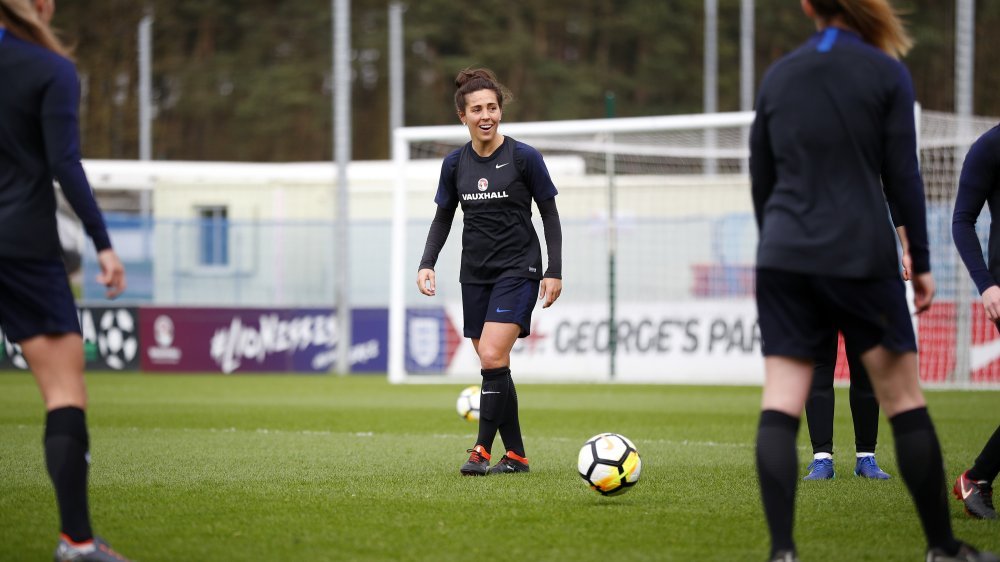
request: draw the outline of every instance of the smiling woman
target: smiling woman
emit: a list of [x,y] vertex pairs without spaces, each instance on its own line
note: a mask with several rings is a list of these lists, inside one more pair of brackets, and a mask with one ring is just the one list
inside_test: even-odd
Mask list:
[[[555,202],[556,191],[539,151],[498,132],[504,104],[511,97],[492,72],[485,69],[465,69],[456,77],[455,108],[460,121],[469,128],[470,142],[449,154],[444,160],[435,201],[439,206],[429,231],[417,278],[418,290],[427,297],[436,295],[435,263],[449,233],[458,204],[462,205],[464,221],[460,280],[462,287],[465,337],[470,338],[479,357],[482,371],[481,411],[477,441],[460,473],[467,475],[529,472],[528,464],[519,425],[517,397],[510,371],[510,353],[517,339],[529,336],[535,293],[547,309],[561,294],[561,228]],[[540,244],[531,219],[531,200],[536,202],[542,219],[548,253],[548,268],[543,275]],[[491,446],[498,431],[508,452],[492,469],[489,465]]]

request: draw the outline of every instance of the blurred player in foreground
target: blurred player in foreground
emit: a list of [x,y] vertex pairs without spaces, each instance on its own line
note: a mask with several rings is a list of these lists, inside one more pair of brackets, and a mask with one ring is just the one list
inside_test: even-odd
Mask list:
[[815,21],[818,33],[770,68],[762,81],[750,140],[752,193],[760,235],[757,259],[757,297],[766,373],[757,441],[757,465],[764,511],[771,537],[771,561],[797,561],[793,529],[797,468],[796,433],[810,388],[813,363],[822,354],[831,327],[842,332],[848,346],[858,350],[894,433],[899,472],[913,499],[927,540],[926,561],[997,561],[996,557],[956,540],[951,529],[940,446],[919,385],[915,337],[898,268],[894,233],[886,212],[886,200],[896,208],[909,240],[916,310],[921,313],[931,305],[935,286],[930,270],[923,187],[917,163],[913,87],[908,71],[896,58],[906,53],[912,42],[887,0],[800,0],[804,13]]
[[[809,434],[815,458],[808,467],[809,473],[802,479],[807,481],[833,479],[835,475],[833,456],[833,432],[835,403],[834,374],[837,361],[839,338],[835,330],[828,338],[823,354],[814,364],[810,393],[805,406]],[[845,350],[849,368],[850,383],[849,398],[855,436],[856,458],[854,475],[875,480],[886,480],[891,477],[880,468],[875,458],[878,430],[878,402],[868,374],[856,350]],[[911,261],[904,226],[897,226],[896,230],[902,247],[902,275],[904,280],[910,280]]]
[[[1000,266],[1000,221],[991,220],[988,245],[989,267],[983,258],[982,248],[975,230],[975,224],[984,204],[989,203],[991,217],[1000,213],[1000,126],[995,126],[979,138],[970,149],[963,165],[953,217],[952,232],[956,246],[981,296],[986,316],[1000,329]],[[996,519],[997,515],[992,499],[994,481],[1000,471],[1000,426],[997,427],[971,468],[960,475],[953,486],[953,494],[965,504],[966,512],[973,517],[983,519]]]
[[80,161],[78,118],[80,84],[67,50],[47,26],[54,12],[53,0],[0,0],[0,322],[9,340],[19,344],[39,386],[47,412],[44,441],[46,464],[54,486],[61,519],[61,531],[54,560],[107,562],[126,560],[93,534],[89,517],[87,482],[89,439],[85,417],[84,352],[76,308],[61,255],[56,222],[56,200],[52,177],[57,178],[66,197],[96,247],[101,271],[97,279],[108,288],[107,295],[113,298],[125,290],[125,271],[113,248]]

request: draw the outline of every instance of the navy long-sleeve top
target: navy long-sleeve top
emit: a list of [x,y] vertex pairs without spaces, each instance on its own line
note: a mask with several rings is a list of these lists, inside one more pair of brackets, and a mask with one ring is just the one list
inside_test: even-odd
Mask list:
[[960,176],[958,191],[953,214],[952,233],[954,241],[960,255],[980,293],[997,283],[1000,278],[1000,220],[991,220],[988,243],[989,266],[984,260],[980,243],[975,229],[976,221],[985,203],[989,205],[991,217],[997,217],[1000,212],[1000,124],[983,134],[971,147],[965,159]]
[[905,66],[847,30],[829,27],[771,66],[762,81],[750,138],[752,195],[760,236],[756,266],[795,272],[851,278],[895,277],[899,271],[894,230],[886,212],[887,199],[897,225],[906,225],[914,273],[922,273],[930,270],[923,186],[917,159],[912,80]]
[[99,251],[112,247],[105,225],[80,161],[78,113],[80,86],[75,67],[71,61],[43,47],[16,37],[0,27],[0,258],[59,258],[62,252],[56,224],[56,200],[52,178],[58,179],[65,197],[83,223],[85,230]]

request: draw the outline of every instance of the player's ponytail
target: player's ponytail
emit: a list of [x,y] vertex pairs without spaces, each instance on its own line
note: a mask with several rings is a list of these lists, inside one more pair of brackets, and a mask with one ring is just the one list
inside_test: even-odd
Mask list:
[[912,48],[913,42],[897,12],[887,0],[808,0],[817,14],[825,20],[839,15],[846,25],[859,33],[864,40],[895,58],[901,58]]
[[495,75],[491,70],[484,68],[467,68],[460,71],[455,79],[456,90],[455,95],[455,105],[459,115],[465,111],[465,95],[482,90],[492,90],[496,95],[501,110],[505,101],[510,101],[512,96],[505,86],[498,81]]
[[71,57],[71,50],[63,44],[51,29],[42,19],[30,0],[0,0],[0,25],[4,26],[9,33],[23,40],[37,44],[67,58]]

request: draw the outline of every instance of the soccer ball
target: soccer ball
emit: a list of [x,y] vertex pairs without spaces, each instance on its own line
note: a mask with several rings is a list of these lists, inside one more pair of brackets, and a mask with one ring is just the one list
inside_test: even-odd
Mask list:
[[459,416],[468,421],[478,421],[480,417],[480,388],[477,386],[469,386],[461,391],[456,403],[456,409]]
[[636,484],[640,476],[641,468],[641,460],[634,444],[624,436],[614,433],[601,433],[587,440],[581,449],[578,458],[578,473],[591,488],[602,495],[611,496],[623,493]]

